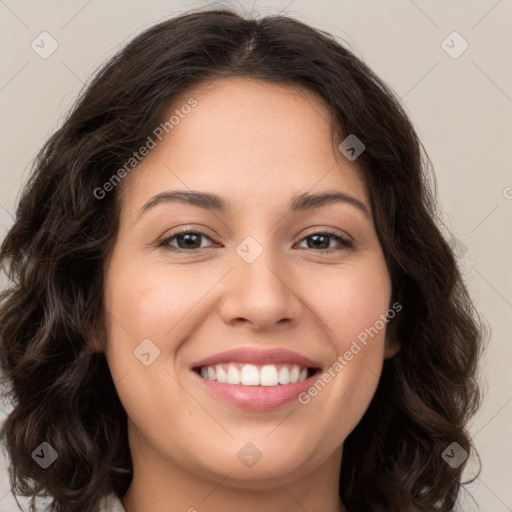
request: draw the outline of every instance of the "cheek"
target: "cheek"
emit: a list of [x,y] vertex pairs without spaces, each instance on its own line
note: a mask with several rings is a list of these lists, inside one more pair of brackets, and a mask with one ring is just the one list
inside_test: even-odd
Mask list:
[[207,283],[194,286],[196,279],[183,267],[174,272],[162,272],[160,267],[150,265],[137,266],[137,258],[125,259],[119,258],[112,261],[105,285],[105,301],[108,329],[106,354],[111,373],[121,399],[127,411],[138,403],[143,404],[147,399],[143,392],[149,388],[154,389],[168,389],[174,382],[168,372],[174,372],[170,362],[179,346],[179,341],[171,342],[186,337],[185,330]]
[[383,260],[375,257],[352,266],[348,265],[334,270],[315,275],[314,286],[310,286],[309,296],[313,302],[317,316],[322,320],[339,353],[346,350],[352,340],[379,321],[381,314],[385,314],[388,309],[391,296],[391,285],[388,272]]
[[[105,284],[105,303],[107,311],[108,339],[106,354],[110,370],[120,398],[130,418],[138,418],[137,424],[144,425],[147,417],[158,418],[164,423],[165,411],[180,409],[187,411],[186,394],[181,393],[176,378],[179,371],[181,349],[194,334],[194,330],[201,326],[200,316],[205,314],[205,296],[219,280],[219,273],[206,269],[201,273],[195,265],[167,265],[161,259],[150,262],[135,257],[123,258],[119,254],[112,260]],[[144,359],[151,361],[149,365],[144,365]],[[137,358],[149,352],[149,356]]]
[[[340,267],[337,273],[330,272],[324,276],[315,276],[315,284],[313,298],[315,305],[315,312],[322,320],[336,354],[331,363],[303,398],[303,403],[313,411],[324,411],[330,419],[323,435],[333,435],[333,439],[338,440],[345,437],[358,423],[369,405],[377,387],[382,368],[386,327],[385,315],[389,308],[391,285],[388,272],[383,260],[375,258],[364,265]],[[342,433],[337,429],[343,424]]]
[[150,264],[140,268],[135,264],[136,257],[128,261],[117,260],[112,266],[105,287],[105,304],[109,313],[108,323],[109,329],[106,356],[118,395],[128,416],[138,429],[145,430],[144,437],[150,439],[155,425],[169,425],[168,411],[187,410],[186,395],[180,392],[172,362],[179,347],[179,341],[187,336],[186,329],[190,327],[190,318],[205,286],[190,286],[195,280],[186,269],[182,268],[174,272],[164,271]]
[[[162,341],[174,337],[181,327],[182,320],[192,314],[201,298],[211,285],[212,276],[198,279],[192,266],[188,267],[182,266],[172,271],[163,265],[149,264],[139,269],[134,263],[128,264],[120,262],[112,273],[106,287],[106,304],[115,320],[110,322],[114,329],[124,328],[124,336],[128,335],[134,341],[148,338],[152,339],[164,349]],[[164,348],[169,351],[169,346]]]

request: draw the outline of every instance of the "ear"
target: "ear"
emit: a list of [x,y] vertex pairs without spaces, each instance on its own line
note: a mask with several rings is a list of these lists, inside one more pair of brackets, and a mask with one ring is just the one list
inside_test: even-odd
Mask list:
[[87,344],[89,348],[90,351],[94,353],[103,353],[104,351],[103,343],[102,342],[97,335],[90,335],[87,340]]
[[385,343],[384,355],[384,359],[389,359],[395,356],[396,354],[400,349],[400,344],[396,339],[392,339],[390,340],[388,336],[386,336]]
[[103,332],[101,325],[102,323],[100,319],[94,326],[89,333],[86,339],[87,346],[88,346],[90,351],[94,353],[105,353],[105,348]]

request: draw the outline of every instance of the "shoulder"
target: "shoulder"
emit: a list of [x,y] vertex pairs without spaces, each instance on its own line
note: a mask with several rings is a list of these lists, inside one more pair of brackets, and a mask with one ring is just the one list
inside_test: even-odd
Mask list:
[[119,498],[115,494],[111,494],[105,497],[104,497],[101,503],[100,512],[126,512]]

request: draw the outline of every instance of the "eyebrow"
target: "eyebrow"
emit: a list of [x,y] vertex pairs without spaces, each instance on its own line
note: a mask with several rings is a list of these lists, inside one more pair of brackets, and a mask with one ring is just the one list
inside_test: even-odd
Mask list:
[[[144,213],[162,203],[168,203],[177,202],[219,212],[226,212],[231,210],[232,206],[230,202],[215,194],[196,191],[185,191],[177,190],[175,191],[167,191],[157,194],[146,202],[141,209],[139,213],[139,217]],[[355,207],[361,211],[366,216],[371,219],[370,213],[364,202],[346,193],[337,191],[314,194],[304,193],[297,196],[293,197],[288,206],[289,212],[297,212],[320,208],[329,204],[338,203],[344,203]]]

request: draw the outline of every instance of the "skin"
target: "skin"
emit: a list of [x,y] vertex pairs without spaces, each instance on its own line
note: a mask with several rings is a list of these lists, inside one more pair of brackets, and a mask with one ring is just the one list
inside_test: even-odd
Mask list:
[[[203,85],[176,99],[170,113],[194,96],[199,104],[177,124],[122,183],[120,225],[115,245],[105,268],[106,343],[93,349],[104,351],[120,398],[127,413],[130,448],[134,466],[134,479],[122,502],[127,512],[150,512],[195,510],[212,512],[309,511],[338,512],[346,510],[337,495],[343,441],[361,419],[375,393],[384,358],[393,356],[397,349],[386,342],[384,328],[306,405],[295,402],[271,411],[247,411],[211,396],[190,373],[190,364],[222,351],[238,347],[288,348],[320,362],[325,369],[346,352],[357,335],[375,323],[390,307],[391,281],[373,223],[369,198],[356,166],[331,145],[329,110],[320,100],[307,91],[244,78],[230,78]],[[140,215],[143,204],[160,192],[180,189],[215,193],[232,203],[232,210],[223,213],[177,202],[162,203]],[[300,212],[287,213],[288,202],[297,194],[341,191],[363,201],[370,215],[347,203],[339,202]],[[182,251],[187,242],[176,238],[166,246],[158,247],[158,241],[173,234],[179,227],[201,232],[194,254]],[[252,264],[241,258],[235,248],[249,235],[264,249]],[[147,367],[133,355],[143,339],[151,339],[161,354]],[[244,466],[236,455],[248,441],[255,445],[263,457],[252,467]],[[321,238],[319,249],[307,236],[329,229],[353,241],[354,249],[346,248],[333,237]],[[329,255],[321,243],[335,250]]]

